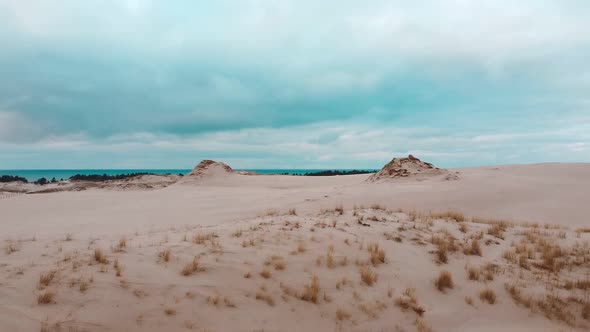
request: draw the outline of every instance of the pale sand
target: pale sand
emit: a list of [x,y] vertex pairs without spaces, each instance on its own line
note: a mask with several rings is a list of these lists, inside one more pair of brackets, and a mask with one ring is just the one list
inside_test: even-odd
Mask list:
[[[459,180],[445,180],[443,176],[419,180],[409,178],[380,183],[366,183],[368,175],[328,177],[259,176],[221,174],[152,191],[117,191],[100,189],[33,195],[8,195],[0,197],[0,239],[4,248],[0,255],[0,331],[38,331],[43,323],[47,331],[59,328],[96,331],[147,330],[271,331],[326,330],[383,331],[415,331],[422,323],[436,331],[521,331],[585,329],[590,322],[581,317],[583,305],[571,301],[560,305],[575,316],[549,320],[546,311],[517,306],[503,286],[506,282],[524,278],[519,286],[525,294],[544,295],[552,286],[561,297],[589,301],[589,290],[556,288],[550,281],[560,285],[567,280],[590,280],[589,233],[574,232],[579,227],[589,227],[590,164],[542,164],[458,169]],[[508,227],[502,240],[486,234],[481,241],[483,257],[450,252],[448,264],[437,264],[431,234],[446,228],[460,243],[469,244],[469,237],[491,226],[469,222],[467,236],[459,231],[457,222],[437,220],[429,224],[427,216],[412,222],[406,213],[391,212],[398,208],[427,212],[457,209],[470,216],[562,225],[568,229],[540,229],[538,236],[568,248],[577,242],[586,244],[570,260],[583,259],[558,274],[541,267],[541,254],[537,252],[528,270],[501,257],[515,239],[519,241],[530,228]],[[385,252],[385,263],[371,268],[379,275],[375,286],[361,284],[359,270],[369,256],[366,245],[376,241]],[[467,281],[466,265],[481,266],[487,262],[499,265],[492,281]],[[409,286],[415,288],[417,302],[425,311],[421,318],[412,310],[403,311],[395,302]],[[433,280],[443,268],[451,272],[456,286],[442,294],[434,287]],[[305,285],[316,275],[321,289],[316,303],[300,300]],[[272,255],[282,256],[286,269],[276,271],[271,261],[269,280],[258,274],[265,268],[264,261]],[[478,293],[487,286],[496,291],[497,303],[492,305],[481,302]],[[203,269],[187,277],[179,273],[196,255]],[[37,304],[41,288],[57,293],[51,304]],[[347,266],[327,267],[327,253],[331,245],[336,263],[347,257]],[[284,212],[295,207],[298,216],[260,216],[270,209]],[[219,236],[200,244],[192,243],[193,235],[214,232]],[[109,264],[96,263],[93,257],[95,248],[103,248]],[[48,286],[39,287],[40,274],[58,271]],[[369,226],[359,225],[352,209],[363,204],[367,208],[358,212]],[[319,212],[343,205],[345,214]],[[157,256],[166,249],[172,250],[169,263]],[[117,253],[116,247],[120,238],[127,239],[126,247]],[[374,203],[387,207],[390,211],[367,209]],[[118,259],[122,276],[117,276],[113,264]],[[338,308],[351,315],[336,319]],[[88,289],[81,293],[79,281],[88,282]],[[343,276],[349,280],[345,285],[336,286]],[[473,305],[466,304],[465,296],[473,297]],[[262,299],[271,297],[275,305],[269,305]],[[296,252],[301,241],[306,251]]]

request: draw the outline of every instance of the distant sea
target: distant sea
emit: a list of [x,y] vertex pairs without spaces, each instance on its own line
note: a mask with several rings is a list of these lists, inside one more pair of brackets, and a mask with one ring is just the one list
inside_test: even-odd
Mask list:
[[[5,175],[18,176],[23,177],[32,182],[44,177],[50,181],[54,176],[58,180],[63,179],[65,180],[74,175],[79,174],[83,175],[98,174],[116,175],[120,174],[139,173],[168,174],[180,174],[184,175],[190,172],[192,169],[73,169],[69,170],[0,170],[0,176]],[[302,174],[310,172],[315,172],[331,170],[344,171],[349,171],[353,169],[234,169],[237,171],[245,171],[254,172],[260,174]],[[357,170],[377,171],[373,169],[359,169]]]

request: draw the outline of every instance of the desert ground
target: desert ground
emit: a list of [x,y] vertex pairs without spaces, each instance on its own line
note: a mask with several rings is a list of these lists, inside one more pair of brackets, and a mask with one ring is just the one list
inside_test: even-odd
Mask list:
[[582,331],[590,329],[590,164],[565,164],[557,163],[466,168],[421,172],[409,167],[409,174],[374,179],[374,175],[315,177],[240,174],[215,163],[165,185],[96,187],[32,194],[10,192],[0,193],[0,331],[437,331]]

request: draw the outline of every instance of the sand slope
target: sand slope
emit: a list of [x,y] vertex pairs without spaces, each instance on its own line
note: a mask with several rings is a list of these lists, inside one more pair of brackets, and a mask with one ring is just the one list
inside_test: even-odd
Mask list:
[[[589,288],[565,287],[567,282],[590,280],[589,234],[575,229],[588,226],[590,164],[541,164],[457,169],[459,180],[448,181],[444,175],[420,179],[403,178],[383,183],[367,183],[368,175],[327,177],[255,176],[234,174],[156,190],[99,190],[30,195],[5,195],[0,198],[0,307],[0,331],[58,330],[118,331],[122,330],[293,331],[299,330],[408,331],[497,331],[575,330],[589,327],[582,315]],[[502,238],[489,234],[491,226],[481,219],[466,223],[465,234],[460,224],[443,215],[431,215],[427,211],[443,211],[450,208],[460,210],[469,216],[558,224],[560,228],[502,223]],[[526,306],[523,299],[547,299],[546,294],[558,294],[561,301],[552,305],[568,309],[561,319],[537,305]],[[455,237],[456,251],[448,251],[448,263],[439,263],[437,253],[442,243],[437,238]],[[442,270],[450,271],[456,287],[439,292],[433,281]],[[555,271],[547,267],[545,256],[558,248],[543,243],[559,244],[563,254],[554,261],[569,266]],[[534,253],[525,269],[519,264],[520,254],[508,255],[523,241]],[[384,252],[385,262],[373,264],[368,246],[376,242]],[[362,281],[360,271],[368,266],[378,277],[372,287]],[[498,295],[496,305],[480,300],[479,293],[488,287]],[[475,237],[480,240],[482,256],[463,253]],[[313,276],[318,277],[319,289],[315,302],[303,293],[313,288]],[[49,290],[56,293],[50,304],[38,304],[38,296]],[[482,270],[482,278],[469,280],[466,268],[474,266]],[[180,273],[196,257],[199,264],[187,277]],[[101,249],[107,258],[101,263],[95,259],[95,249]],[[40,283],[40,276],[56,271],[47,285]],[[484,277],[492,263],[493,281]],[[506,290],[507,283],[519,291],[511,293]],[[293,208],[298,215],[283,215]],[[511,284],[520,277],[525,283]],[[163,254],[170,249],[168,262]],[[343,206],[342,214],[333,208]],[[268,279],[259,273],[269,271]],[[568,296],[581,302],[567,301]]]

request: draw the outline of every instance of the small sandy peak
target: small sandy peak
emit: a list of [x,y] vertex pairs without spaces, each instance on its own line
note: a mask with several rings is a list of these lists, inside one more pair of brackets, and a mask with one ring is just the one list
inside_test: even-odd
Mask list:
[[446,173],[446,171],[437,167],[430,163],[423,161],[409,153],[408,157],[400,158],[394,158],[381,169],[381,170],[369,177],[368,181],[378,181],[386,179],[402,178],[420,175],[440,175]]
[[202,177],[208,175],[215,175],[228,174],[233,172],[233,169],[228,165],[224,163],[211,160],[202,160],[192,171],[184,177]]
[[236,174],[230,166],[224,163],[211,160],[202,160],[198,165],[194,167],[192,171],[187,174],[178,181],[177,184],[191,184],[210,183],[220,181],[225,181],[230,176]]
[[198,176],[206,174],[210,171],[218,169],[230,174],[234,170],[226,164],[218,161],[206,159],[200,162],[191,172],[186,175],[189,176]]

